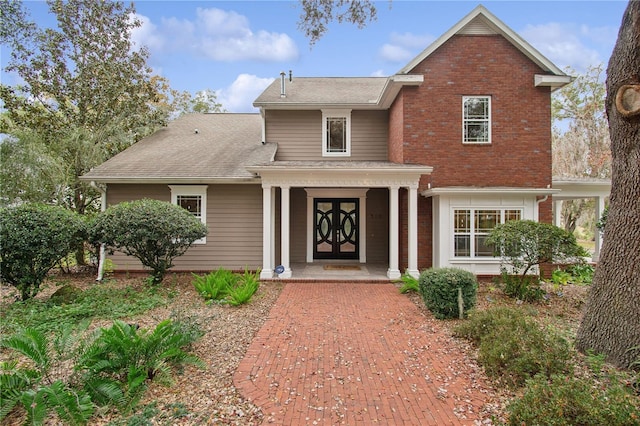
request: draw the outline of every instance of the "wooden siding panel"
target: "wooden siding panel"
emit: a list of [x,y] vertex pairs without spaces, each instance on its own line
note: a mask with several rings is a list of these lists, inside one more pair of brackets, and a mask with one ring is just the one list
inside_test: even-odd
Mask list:
[[[207,195],[207,225],[209,232],[206,245],[194,245],[182,256],[175,260],[175,266],[170,270],[181,271],[210,271],[221,267],[237,270],[246,268],[253,269],[260,268],[262,263],[262,188],[258,185],[209,185]],[[108,205],[143,198],[150,198],[170,201],[170,191],[167,185],[123,185],[108,185]],[[116,270],[128,271],[137,271],[142,269],[142,265],[135,259],[119,253],[110,256]]]
[[266,111],[266,141],[279,144],[276,160],[283,161],[383,161],[387,161],[388,111],[353,111],[351,124],[352,136],[351,157],[322,157],[322,111]]

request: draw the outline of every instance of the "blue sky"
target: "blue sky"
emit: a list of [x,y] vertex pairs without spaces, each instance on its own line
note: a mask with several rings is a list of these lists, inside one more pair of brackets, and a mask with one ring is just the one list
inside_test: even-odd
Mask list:
[[[299,76],[386,76],[395,73],[437,38],[470,12],[479,2],[455,1],[377,1],[378,17],[363,30],[349,24],[333,24],[321,40],[312,47],[297,26],[300,10],[296,1],[147,1],[134,2],[143,25],[132,34],[135,41],[148,47],[151,53],[149,63],[156,73],[167,78],[173,88],[193,92],[205,89],[215,90],[219,100],[230,113],[254,111],[251,103],[266,86],[283,71],[292,70],[294,77]],[[569,65],[578,72],[584,72],[588,66],[607,63],[616,39],[626,1],[482,1],[491,12],[562,69]],[[43,26],[54,23],[43,2],[25,1],[31,17]],[[3,81],[12,85],[16,77],[2,74]],[[7,55],[3,51],[2,62],[4,68]]]

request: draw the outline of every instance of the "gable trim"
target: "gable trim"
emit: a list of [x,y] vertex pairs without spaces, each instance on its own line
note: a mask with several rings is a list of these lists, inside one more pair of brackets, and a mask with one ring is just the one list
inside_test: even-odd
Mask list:
[[[447,41],[455,35],[464,33],[467,26],[477,19],[484,21],[484,23],[498,34],[501,35],[536,64],[546,71],[559,76],[565,76],[567,75],[548,59],[500,20],[483,6],[479,5],[450,29],[436,40],[404,67],[396,74],[406,74],[412,71],[416,66],[430,55]],[[472,25],[478,25],[476,20]]]

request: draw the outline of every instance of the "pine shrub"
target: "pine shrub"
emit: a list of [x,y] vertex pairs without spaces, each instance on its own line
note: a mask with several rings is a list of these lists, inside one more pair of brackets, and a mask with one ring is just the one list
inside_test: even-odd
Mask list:
[[457,268],[435,268],[426,270],[420,275],[419,282],[420,292],[427,308],[433,313],[435,317],[440,319],[455,318],[459,317],[458,289],[462,289],[463,309],[465,313],[475,306],[478,285],[476,277],[473,273]]

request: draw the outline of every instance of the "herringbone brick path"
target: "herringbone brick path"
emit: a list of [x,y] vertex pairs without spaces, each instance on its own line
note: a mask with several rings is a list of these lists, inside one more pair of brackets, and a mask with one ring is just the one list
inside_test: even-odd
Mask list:
[[479,423],[482,406],[489,398],[484,377],[473,363],[468,363],[460,351],[461,343],[451,338],[438,321],[421,313],[413,303],[392,284],[350,283],[288,283],[284,288],[265,323],[252,342],[234,377],[235,384],[242,394],[263,410],[266,423],[289,425],[387,424],[392,425],[462,425]]

